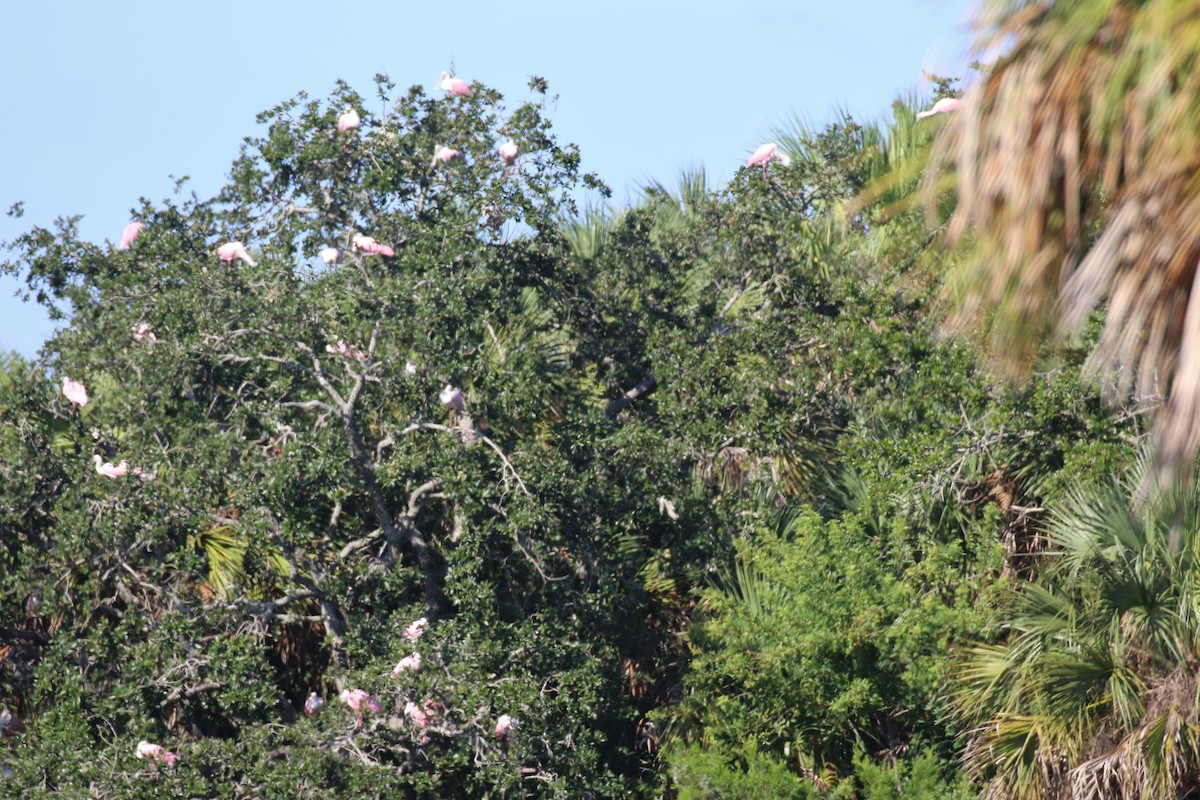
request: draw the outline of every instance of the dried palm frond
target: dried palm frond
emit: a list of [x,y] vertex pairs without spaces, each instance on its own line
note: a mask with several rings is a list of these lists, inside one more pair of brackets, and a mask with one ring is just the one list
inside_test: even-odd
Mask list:
[[1195,291],[1200,250],[1200,2],[1193,0],[1087,0],[1076,2],[1010,2],[991,2],[980,21],[980,46],[1005,53],[965,96],[965,106],[948,121],[930,162],[939,187],[948,164],[956,173],[959,201],[950,226],[951,241],[971,242],[966,257],[947,283],[954,309],[950,326],[983,326],[1003,367],[1018,375],[1028,370],[1044,338],[1078,333],[1096,307],[1107,303],[1105,324],[1089,368],[1114,380],[1120,392],[1169,396],[1158,426],[1162,472],[1187,465],[1200,445],[1200,291]]

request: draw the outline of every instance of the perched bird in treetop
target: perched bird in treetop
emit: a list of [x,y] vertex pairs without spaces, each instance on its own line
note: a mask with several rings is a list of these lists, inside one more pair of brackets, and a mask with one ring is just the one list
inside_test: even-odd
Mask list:
[[358,127],[360,123],[360,118],[354,107],[348,106],[342,114],[338,117],[337,126],[337,131],[347,131],[352,130]]
[[495,727],[495,737],[499,739],[506,739],[510,729],[515,721],[507,714],[503,714],[498,717]]
[[143,740],[137,744],[136,752],[137,758],[148,758],[153,762],[158,763],[162,763],[168,766],[172,766],[176,763],[177,757],[173,752],[166,751],[159,745]]
[[467,82],[461,79],[451,76],[450,73],[443,71],[440,76],[439,83],[439,87],[445,91],[456,96],[462,97],[471,95],[471,90]]
[[464,409],[465,405],[465,398],[461,390],[448,383],[447,386],[439,393],[439,399],[446,408],[452,411],[460,411]]
[[435,148],[435,153],[430,166],[436,166],[440,163],[448,163],[454,159],[462,156],[461,152],[457,150],[439,144]]
[[383,710],[381,702],[362,689],[355,689],[351,690],[343,690],[340,695],[340,699],[356,713],[358,724],[363,724],[363,711],[369,711],[373,713],[379,713]]
[[246,263],[252,267],[257,266],[257,263],[252,259],[243,243],[239,241],[232,241],[222,245],[217,248],[217,254],[220,259],[230,264],[236,258]]
[[321,259],[325,264],[332,265],[340,263],[341,257],[339,250],[332,247],[326,247],[321,250],[319,254]]
[[778,161],[782,166],[786,167],[791,165],[791,158],[779,150],[779,146],[775,143],[767,143],[758,147],[746,162],[748,166],[761,166],[765,168],[772,161]]
[[418,728],[422,729],[426,727],[427,723],[427,714],[422,709],[413,702],[410,701],[406,703],[404,711],[405,715],[409,717]]
[[428,625],[428,621],[426,617],[422,617],[413,621],[406,627],[402,633],[403,638],[409,641],[415,641],[421,637]]
[[128,249],[129,247],[137,237],[145,228],[144,224],[140,222],[132,222],[124,227],[118,249],[123,250]]
[[393,669],[393,675],[399,675],[406,671],[418,672],[422,666],[422,659],[419,653],[414,652],[412,655],[402,658]]
[[964,102],[961,98],[945,97],[935,102],[930,109],[920,112],[915,116],[917,120],[940,114],[952,112],[958,110],[964,106]]
[[87,404],[89,399],[86,389],[82,383],[64,379],[61,391],[65,398],[77,407],[81,407]]
[[105,462],[100,454],[93,455],[96,472],[100,475],[112,479],[116,479],[124,476],[128,470],[128,463],[123,460],[119,465],[115,465],[111,462]]
[[356,233],[352,239],[354,246],[368,254],[377,254],[392,258],[395,254],[392,247],[378,243],[375,238]]
[[157,341],[156,335],[147,323],[140,322],[131,327],[131,333],[134,339],[138,341],[147,340],[151,345]]
[[304,712],[306,716],[313,716],[323,707],[324,702],[320,695],[316,692],[312,692],[306,700],[304,704]]
[[500,146],[498,151],[506,166],[513,166],[519,153],[519,149],[516,143],[510,138],[505,143]]

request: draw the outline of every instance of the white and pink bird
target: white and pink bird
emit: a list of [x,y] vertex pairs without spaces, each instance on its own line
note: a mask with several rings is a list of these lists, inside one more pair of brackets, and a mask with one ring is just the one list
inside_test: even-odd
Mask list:
[[117,479],[122,477],[127,473],[129,468],[127,461],[121,461],[119,465],[115,465],[111,462],[105,462],[100,454],[94,454],[93,458],[96,472],[100,475],[112,479]]
[[420,671],[422,666],[422,656],[415,651],[412,655],[404,657],[397,663],[393,670],[393,675],[397,676],[409,671],[414,672]]
[[136,341],[146,341],[150,344],[154,344],[157,340],[157,336],[146,322],[140,322],[131,327],[131,334]]
[[919,120],[940,114],[948,113],[959,110],[964,106],[964,102],[961,98],[949,97],[944,97],[935,102],[931,108],[916,114],[916,119]]
[[497,739],[506,739],[514,721],[508,714],[501,714],[496,721],[494,732]]
[[118,249],[125,250],[129,248],[137,237],[144,229],[145,225],[140,222],[132,222],[124,227]]
[[410,701],[406,703],[404,711],[405,715],[420,729],[424,729],[427,724],[427,716],[426,712],[414,702]]
[[403,638],[410,642],[418,640],[423,634],[428,626],[428,621],[426,617],[422,617],[413,621],[406,627],[402,633]]
[[141,740],[136,747],[136,756],[140,759],[148,758],[156,765],[161,763],[169,767],[174,766],[177,760],[177,756],[172,752],[164,750],[161,745],[151,743],[145,740]]
[[354,689],[352,690],[343,690],[340,695],[340,699],[356,713],[358,726],[362,725],[364,712],[379,713],[383,710],[381,702],[362,689]]
[[746,162],[747,166],[761,166],[765,169],[772,161],[778,161],[780,165],[786,167],[791,165],[791,158],[781,151],[777,143],[766,143],[758,147]]
[[459,150],[447,147],[439,144],[435,148],[435,152],[430,166],[436,166],[439,164],[446,164],[457,158],[461,158],[462,154]]
[[220,259],[231,265],[235,258],[240,260],[252,267],[256,267],[258,263],[253,260],[244,244],[239,241],[232,241],[224,244],[217,248],[217,254]]
[[368,355],[353,345],[347,345],[344,341],[339,339],[336,348],[331,345],[325,345],[325,352],[332,354],[339,354],[348,359],[354,359],[361,363],[365,361]]
[[443,91],[459,97],[469,96],[471,93],[470,85],[464,80],[454,77],[448,72],[443,71],[440,76],[438,85]]
[[360,124],[360,117],[356,110],[351,106],[347,106],[344,112],[338,117],[337,124],[337,130],[343,132],[356,129]]
[[439,399],[445,408],[451,411],[462,411],[465,407],[466,400],[461,390],[451,384],[447,384],[445,388],[439,393]]
[[311,717],[318,713],[324,704],[322,697],[316,692],[312,692],[305,701],[304,706],[304,711],[305,715]]
[[323,262],[328,265],[335,265],[340,263],[341,257],[339,250],[333,247],[325,247],[318,253]]
[[517,144],[510,138],[499,147],[498,151],[506,166],[512,167],[515,164],[519,151]]
[[393,257],[395,254],[393,248],[387,245],[380,244],[372,237],[356,233],[352,238],[353,245],[368,255],[382,255],[386,257]]
[[61,391],[64,397],[76,407],[82,407],[88,404],[89,398],[85,386],[80,382],[64,379]]

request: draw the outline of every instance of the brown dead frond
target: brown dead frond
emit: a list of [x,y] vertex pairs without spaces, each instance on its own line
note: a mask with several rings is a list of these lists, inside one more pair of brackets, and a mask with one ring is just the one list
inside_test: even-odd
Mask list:
[[1170,398],[1158,422],[1161,464],[1169,470],[1187,464],[1200,445],[1200,291],[1195,291],[1200,249],[1200,6],[1196,0],[1081,0],[1077,2],[993,2],[980,22],[980,44],[984,51],[1005,51],[991,70],[966,92],[964,108],[949,119],[932,155],[930,186],[940,186],[947,171],[956,173],[959,201],[950,225],[950,240],[971,245],[947,284],[953,309],[950,327],[980,327],[988,333],[1000,366],[1017,377],[1027,372],[1046,337],[1078,334],[1096,307],[1107,305],[1103,333],[1090,361],[1091,371],[1113,379],[1121,390],[1149,396],[1167,388]]

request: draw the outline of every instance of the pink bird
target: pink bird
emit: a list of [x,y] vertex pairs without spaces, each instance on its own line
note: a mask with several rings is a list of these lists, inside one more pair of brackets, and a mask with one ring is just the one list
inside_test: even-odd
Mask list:
[[332,247],[326,247],[320,251],[319,255],[323,262],[328,265],[334,265],[340,263],[341,257],[340,251]]
[[155,480],[157,476],[156,471],[145,470],[139,466],[132,469],[131,474],[139,478],[144,482],[149,482]]
[[450,73],[443,71],[440,76],[439,82],[439,86],[442,90],[459,97],[469,96],[471,93],[470,85],[464,80],[451,76]]
[[77,407],[81,407],[87,404],[89,399],[86,389],[82,383],[64,379],[61,391],[65,398]]
[[344,357],[348,359],[357,359],[360,363],[366,361],[366,353],[353,346],[348,346],[344,341],[339,339],[336,348],[331,345],[325,345],[325,351],[331,354],[339,353]]
[[123,250],[128,249],[136,238],[145,228],[144,224],[140,222],[132,222],[124,227],[118,249]]
[[146,340],[151,345],[157,341],[157,337],[147,323],[140,322],[131,327],[131,332],[134,339],[138,341]]
[[440,401],[448,410],[455,411],[462,411],[465,407],[465,398],[462,391],[448,383],[447,386],[440,392],[439,397]]
[[356,233],[352,239],[354,246],[366,253],[372,255],[377,254],[392,258],[395,254],[393,249],[389,246],[380,244],[372,237],[362,235]]
[[348,106],[342,114],[338,117],[337,126],[337,131],[349,131],[358,127],[360,123],[360,118],[354,107]]
[[960,109],[964,106],[964,102],[961,98],[945,97],[935,102],[931,108],[916,115],[916,119],[920,120],[927,117],[955,111]]
[[495,727],[495,737],[498,739],[506,739],[514,720],[507,714],[503,714],[498,717]]
[[177,760],[177,756],[172,752],[166,751],[159,745],[143,740],[136,746],[136,756],[139,758],[148,758],[155,764],[162,763],[169,767],[174,765]]
[[505,143],[500,146],[498,151],[506,166],[513,166],[519,153],[519,149],[515,142],[510,138]]
[[252,259],[243,243],[239,241],[231,241],[220,246],[217,250],[217,254],[220,259],[230,264],[236,258],[255,268],[258,264]]
[[116,479],[124,476],[128,470],[128,465],[127,461],[121,461],[119,465],[115,465],[111,462],[105,462],[100,454],[93,455],[96,472],[100,475],[112,479]]
[[316,714],[323,707],[324,702],[320,695],[316,692],[312,692],[306,700],[304,706],[304,711],[305,715],[310,717]]
[[460,151],[441,145],[437,145],[435,149],[435,153],[430,166],[436,166],[440,163],[443,164],[448,163],[454,159],[462,156]]
[[428,626],[428,621],[426,617],[422,617],[413,621],[406,627],[402,633],[403,638],[409,641],[415,641],[420,638]]
[[414,703],[410,701],[406,705],[404,711],[405,715],[408,716],[419,729],[424,729],[427,724],[427,713]]
[[779,146],[775,143],[767,143],[758,147],[747,161],[747,166],[761,166],[765,168],[771,161],[778,161],[783,167],[790,166],[792,160],[786,154],[779,150]]
[[393,670],[393,675],[399,675],[407,671],[415,672],[420,671],[422,664],[422,659],[419,653],[415,652],[412,655],[401,658]]
[[356,713],[359,726],[363,723],[363,711],[368,711],[379,714],[382,710],[382,705],[378,700],[362,689],[354,689],[352,690],[343,690],[340,695],[340,699]]

